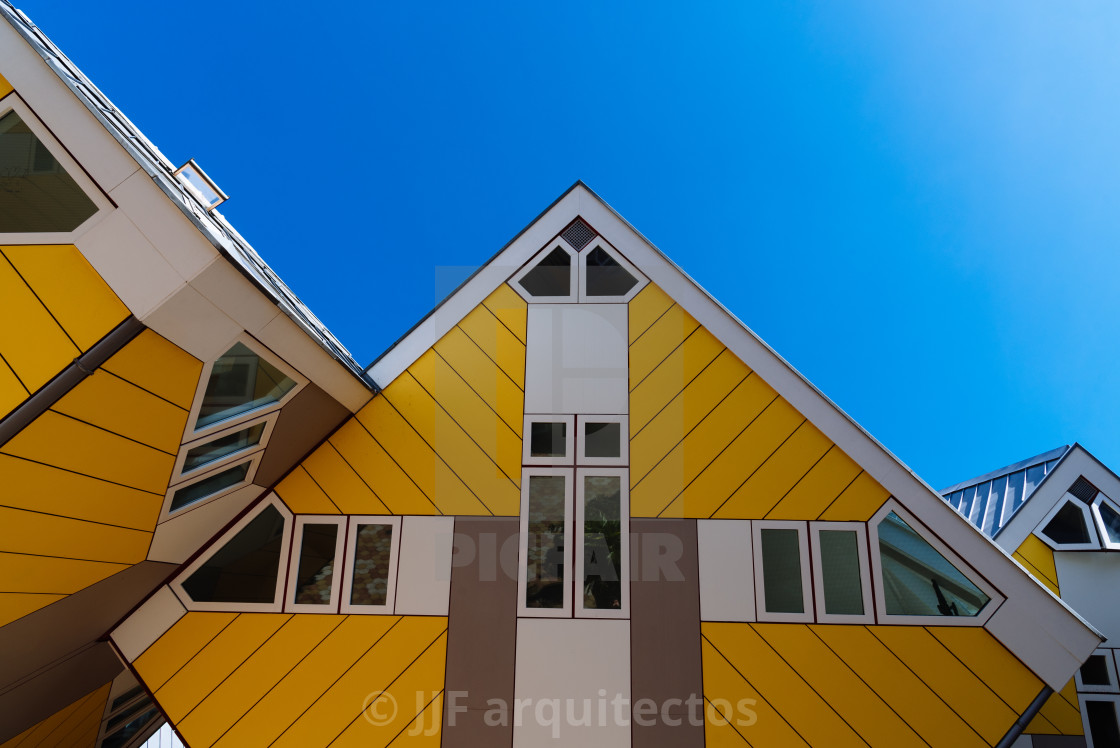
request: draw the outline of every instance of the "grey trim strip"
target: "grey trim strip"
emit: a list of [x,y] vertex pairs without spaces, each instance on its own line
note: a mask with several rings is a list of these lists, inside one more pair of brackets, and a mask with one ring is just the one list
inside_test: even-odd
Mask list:
[[48,410],[83,380],[89,376],[146,328],[135,316],[130,315],[126,319],[25,401],[0,422],[0,448],[36,419]]
[[1040,692],[997,745],[996,748],[1009,748],[1019,738],[1023,731],[1038,713],[1049,698],[1055,691],[1045,684]]

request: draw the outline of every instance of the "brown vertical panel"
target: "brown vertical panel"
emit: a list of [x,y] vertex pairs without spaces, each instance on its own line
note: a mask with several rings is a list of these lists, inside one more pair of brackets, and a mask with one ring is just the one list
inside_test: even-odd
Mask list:
[[512,725],[488,726],[484,721],[489,699],[497,699],[512,706],[514,697],[517,584],[517,542],[519,523],[518,518],[475,518],[457,517],[455,524],[455,548],[452,566],[442,742],[442,748],[496,748],[512,745]]
[[317,446],[338,426],[350,416],[350,412],[314,383],[309,383],[300,393],[282,408],[268,445],[258,468],[254,482],[260,486],[270,487],[310,453]]
[[[703,710],[700,705],[703,693],[696,521],[691,519],[633,519],[631,523],[631,634],[632,704],[636,710],[632,720],[633,748],[704,748]],[[638,713],[644,703],[647,711]]]

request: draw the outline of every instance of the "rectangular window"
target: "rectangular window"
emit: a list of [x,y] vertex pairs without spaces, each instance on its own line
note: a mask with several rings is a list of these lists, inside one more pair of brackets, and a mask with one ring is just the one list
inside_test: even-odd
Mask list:
[[610,415],[578,416],[577,453],[577,465],[612,465],[621,466],[628,464],[628,448],[629,436],[626,416]]
[[538,468],[523,470],[521,530],[519,554],[519,611],[522,616],[570,616],[572,608],[571,572],[568,557],[573,528],[572,506],[573,500],[572,473],[571,469]]
[[1084,721],[1088,728],[1086,736],[1088,748],[1112,748],[1120,744],[1120,696],[1087,696],[1081,695],[1079,700]]
[[796,622],[813,621],[812,587],[808,578],[810,569],[806,522],[775,521],[754,523],[754,546],[756,574],[761,575],[756,584],[756,601],[759,621]]
[[395,591],[399,551],[401,518],[385,516],[350,517],[346,544],[348,561],[344,576],[341,613],[389,614],[393,613],[395,602]]
[[1076,674],[1076,683],[1078,692],[1113,693],[1120,692],[1120,682],[1118,682],[1116,664],[1113,657],[1113,649],[1100,649],[1088,658]]
[[629,515],[627,469],[585,468],[576,471],[577,488],[576,547],[576,577],[578,581],[576,616],[624,618],[628,616],[629,576]]
[[525,417],[524,430],[523,465],[571,465],[574,461],[575,430],[574,425],[574,416],[550,415],[530,415]]
[[341,576],[339,567],[342,551],[345,521],[344,517],[305,516],[296,517],[293,538],[293,548],[288,577],[285,610],[291,612],[337,613]]
[[226,493],[235,487],[246,484],[249,480],[249,475],[257,460],[249,460],[242,463],[226,469],[213,472],[198,480],[174,491],[169,507],[169,514],[190,506]]
[[811,522],[813,572],[815,581],[814,590],[818,621],[838,623],[870,623],[875,621],[871,593],[871,579],[866,537],[866,525],[856,522]]

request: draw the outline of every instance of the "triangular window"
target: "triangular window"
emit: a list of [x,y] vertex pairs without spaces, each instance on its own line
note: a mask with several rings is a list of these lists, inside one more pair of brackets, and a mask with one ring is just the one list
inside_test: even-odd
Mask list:
[[225,604],[240,608],[249,605],[278,605],[277,592],[282,557],[286,557],[286,518],[274,504],[270,503],[245,523],[200,564],[195,564],[192,571],[181,584],[183,590],[195,603],[212,604]]
[[520,278],[518,282],[526,292],[535,297],[565,297],[571,295],[572,263],[572,256],[560,247],[556,247]]
[[991,599],[944,556],[897,514],[892,511],[878,523],[878,540],[886,615],[925,616],[976,616]]
[[97,207],[17,113],[11,110],[0,118],[0,233],[71,232],[97,212]]
[[205,392],[199,407],[195,428],[198,431],[278,403],[297,387],[297,382],[277,366],[260,356],[243,343],[239,342],[234,345],[212,365]]
[[590,297],[617,296],[625,296],[639,281],[617,261],[601,247],[597,246],[588,253],[586,260],[586,272],[585,285],[586,295]]

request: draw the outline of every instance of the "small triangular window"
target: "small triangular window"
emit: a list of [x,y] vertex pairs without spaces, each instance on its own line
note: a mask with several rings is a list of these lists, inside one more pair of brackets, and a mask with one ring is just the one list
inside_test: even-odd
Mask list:
[[571,294],[572,257],[558,246],[548,254],[532,269],[521,278],[519,284],[531,295],[537,297],[565,297]]
[[182,583],[182,589],[197,603],[271,604],[276,602],[277,586],[285,534],[285,517],[270,503],[218,549]]
[[602,248],[597,246],[589,252],[586,261],[586,276],[585,283],[586,295],[594,297],[613,296],[625,296],[639,281]]
[[1078,506],[1067,500],[1048,522],[1042,531],[1045,536],[1058,545],[1081,545],[1088,544],[1093,542],[1087,525],[1084,511]]

